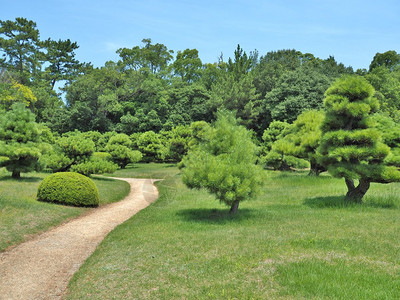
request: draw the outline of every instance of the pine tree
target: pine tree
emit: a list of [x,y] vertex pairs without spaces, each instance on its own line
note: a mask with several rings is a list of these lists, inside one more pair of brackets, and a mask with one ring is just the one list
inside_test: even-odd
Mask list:
[[214,127],[210,127],[204,134],[204,139],[198,142],[200,143],[190,150],[188,154],[182,161],[184,167],[182,179],[185,184],[191,188],[205,188],[215,195],[223,203],[230,206],[230,213],[235,214],[238,210],[239,202],[253,198],[256,195],[262,183],[262,170],[259,166],[255,165],[257,159],[256,154],[257,148],[253,142],[250,132],[242,126],[238,125],[232,114],[219,112],[217,120]]
[[38,162],[43,152],[49,148],[48,144],[42,142],[41,129],[35,121],[35,117],[33,113],[28,110],[23,103],[14,103],[11,107],[11,109],[5,112],[0,112],[0,167],[6,167],[6,169],[12,173],[12,178],[20,178],[20,173],[26,172],[37,171],[41,169],[41,164]]
[[[390,147],[383,143],[379,131],[375,128],[370,115],[379,109],[378,101],[374,96],[375,90],[364,78],[357,76],[345,76],[335,81],[326,92],[324,104],[326,109],[326,116],[322,128],[322,138],[319,150],[321,164],[327,167],[329,172],[336,177],[343,177],[348,189],[346,200],[358,203],[362,202],[362,198],[368,190],[371,182],[388,183],[400,180],[400,173],[395,166],[388,166],[385,162],[385,158],[390,154]],[[358,180],[358,186],[355,185],[354,180]]]

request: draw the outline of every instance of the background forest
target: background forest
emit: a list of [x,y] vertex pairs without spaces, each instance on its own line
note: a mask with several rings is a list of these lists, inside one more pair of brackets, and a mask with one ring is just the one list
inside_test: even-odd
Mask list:
[[[0,139],[5,146],[8,140],[17,141],[12,147],[19,147],[28,141],[18,141],[18,129],[22,132],[31,131],[30,143],[35,143],[37,149],[31,155],[40,159],[38,167],[45,165],[53,171],[74,170],[87,175],[101,171],[110,171],[136,161],[179,161],[186,152],[193,137],[199,137],[205,124],[215,121],[218,110],[224,109],[235,112],[239,123],[253,132],[253,138],[260,146],[259,157],[268,165],[276,169],[311,166],[317,175],[320,171],[312,154],[317,147],[319,135],[318,129],[323,117],[322,109],[325,92],[334,80],[344,75],[356,74],[364,77],[375,89],[375,95],[380,103],[380,109],[376,117],[383,131],[388,128],[395,128],[400,118],[400,55],[393,51],[378,53],[372,58],[369,68],[356,70],[337,62],[333,56],[323,59],[294,50],[279,50],[261,54],[256,50],[246,53],[239,44],[227,60],[222,53],[217,62],[201,62],[197,49],[186,49],[175,52],[164,45],[144,38],[141,45],[117,50],[120,60],[107,62],[103,67],[95,68],[88,62],[80,62],[74,57],[79,44],[68,40],[42,40],[35,22],[21,17],[14,20],[0,21],[0,108],[2,112]],[[9,155],[0,149],[0,163],[10,165]],[[25,110],[33,114],[25,113],[25,125],[16,126]],[[308,135],[309,145],[301,144]],[[22,172],[33,165],[19,167]],[[100,167],[99,161],[111,163]],[[45,144],[54,144],[52,151]],[[14,103],[23,103],[26,108],[19,106]],[[387,136],[387,142],[394,137]]]

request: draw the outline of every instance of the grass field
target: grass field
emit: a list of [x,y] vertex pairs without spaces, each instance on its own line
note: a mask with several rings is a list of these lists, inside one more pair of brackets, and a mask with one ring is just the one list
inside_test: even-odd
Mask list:
[[[39,202],[36,199],[37,189],[42,179],[51,174],[41,173],[33,173],[23,174],[20,180],[11,179],[10,173],[0,168],[0,252],[11,246],[24,241],[33,235],[42,232],[80,215],[88,211],[90,208],[82,208]],[[102,205],[123,199],[129,192],[129,183],[103,178],[92,178],[99,190],[100,198],[100,205]]]
[[241,203],[238,215],[231,218],[227,209],[205,191],[188,190],[181,182],[178,170],[172,166],[147,164],[116,172],[115,176],[164,178],[158,185],[161,197],[156,202],[117,228],[109,234],[70,282],[68,299],[398,299],[400,294],[400,184],[381,185],[373,184],[362,205],[347,205],[343,201],[345,186],[343,181],[325,175],[318,178],[307,177],[304,173],[289,173],[269,172],[262,195],[255,200]]

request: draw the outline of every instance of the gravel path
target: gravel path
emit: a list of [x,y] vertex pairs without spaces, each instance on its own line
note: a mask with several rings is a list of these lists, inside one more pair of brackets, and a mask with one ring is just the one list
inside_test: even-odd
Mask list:
[[69,281],[82,264],[93,252],[97,246],[114,227],[122,223],[157,199],[158,191],[153,184],[154,180],[145,179],[117,178],[128,182],[131,186],[130,193],[124,200],[95,209],[85,216],[80,217],[42,234],[31,240],[19,245],[11,250],[0,253],[0,299],[61,299],[65,292]]

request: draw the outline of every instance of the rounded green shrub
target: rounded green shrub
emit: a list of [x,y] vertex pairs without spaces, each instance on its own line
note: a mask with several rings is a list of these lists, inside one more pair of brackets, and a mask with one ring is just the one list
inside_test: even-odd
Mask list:
[[99,193],[97,187],[91,179],[83,175],[72,172],[60,172],[51,175],[43,179],[38,188],[37,199],[40,201],[57,203],[75,206],[86,206],[93,207],[99,205]]

